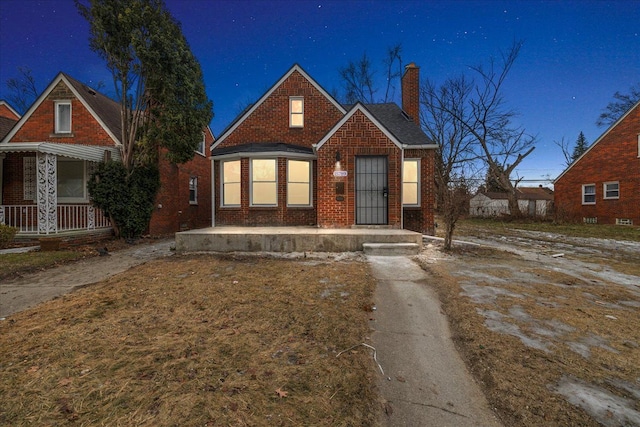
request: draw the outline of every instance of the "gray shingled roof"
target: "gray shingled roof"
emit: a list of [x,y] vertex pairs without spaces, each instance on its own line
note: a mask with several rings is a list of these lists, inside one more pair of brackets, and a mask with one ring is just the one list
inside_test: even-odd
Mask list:
[[365,108],[385,127],[388,131],[392,133],[401,144],[412,145],[429,145],[434,143],[422,130],[418,125],[414,123],[398,105],[394,103],[381,103],[379,104],[364,104]]
[[217,156],[240,153],[254,153],[277,152],[295,153],[304,154],[313,154],[313,148],[305,147],[282,143],[247,143],[228,147],[216,148],[210,152],[212,156]]
[[18,120],[16,120],[9,118],[0,116],[0,141],[9,133]]
[[120,104],[106,96],[92,89],[86,85],[76,80],[64,73],[62,73],[67,80],[73,85],[74,89],[78,92],[91,108],[100,118],[117,139],[120,141],[121,137],[121,112]]

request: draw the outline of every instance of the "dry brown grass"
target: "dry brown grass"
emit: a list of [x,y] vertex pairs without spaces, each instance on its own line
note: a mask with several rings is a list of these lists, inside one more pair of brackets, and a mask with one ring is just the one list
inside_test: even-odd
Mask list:
[[[463,247],[450,256],[446,262],[422,265],[438,280],[432,280],[449,318],[456,346],[481,385],[492,407],[496,408],[504,424],[510,426],[599,426],[598,421],[581,409],[572,405],[561,395],[555,392],[556,385],[564,378],[576,378],[623,398],[634,400],[634,395],[614,386],[618,381],[636,385],[640,374],[640,329],[640,311],[634,306],[625,306],[623,302],[640,303],[638,294],[621,285],[576,277],[538,263],[527,262],[518,256],[485,248]],[[527,336],[548,343],[548,351],[532,348],[515,336],[489,330],[482,312],[489,310],[498,313]],[[496,296],[495,300],[480,302],[469,297],[463,288],[465,284],[503,289],[510,293]],[[594,337],[601,339],[603,346],[589,345],[587,357],[569,347]],[[640,411],[640,401],[636,401],[635,409]],[[558,335],[546,335],[549,330],[555,331]],[[566,325],[566,329],[557,330],[558,325]]]
[[363,349],[336,356],[338,352],[364,341],[368,332],[366,307],[370,307],[374,284],[365,262],[310,262],[249,257],[200,256],[176,256],[140,266],[106,281],[17,314],[0,323],[0,425],[106,425],[113,426],[270,425],[375,425],[377,407],[371,355]]

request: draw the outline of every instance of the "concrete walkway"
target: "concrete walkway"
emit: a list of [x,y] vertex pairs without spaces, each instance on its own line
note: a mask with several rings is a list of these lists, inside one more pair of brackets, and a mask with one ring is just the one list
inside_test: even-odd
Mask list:
[[145,243],[133,246],[127,249],[116,251],[106,256],[93,257],[35,273],[27,274],[16,278],[3,280],[0,284],[0,319],[43,302],[65,294],[76,288],[97,282],[125,271],[132,267],[154,259],[174,254],[170,249],[174,244],[173,239],[164,239],[151,243]]
[[377,351],[377,359],[384,371],[384,376],[378,371],[378,382],[382,396],[387,403],[382,425],[395,426],[452,426],[502,426],[489,408],[485,398],[469,373],[453,345],[446,317],[441,311],[437,296],[428,286],[428,277],[418,265],[406,257],[368,256],[374,275],[378,281],[375,296],[376,308],[371,325],[374,330],[372,337],[373,344]]

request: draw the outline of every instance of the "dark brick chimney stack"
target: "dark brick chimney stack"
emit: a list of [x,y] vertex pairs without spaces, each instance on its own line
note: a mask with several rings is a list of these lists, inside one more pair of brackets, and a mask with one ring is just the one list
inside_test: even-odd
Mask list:
[[405,67],[405,71],[402,77],[401,83],[402,99],[402,108],[419,127],[420,125],[420,121],[419,110],[420,112],[419,93],[420,86],[419,77],[419,70],[421,69],[412,62]]

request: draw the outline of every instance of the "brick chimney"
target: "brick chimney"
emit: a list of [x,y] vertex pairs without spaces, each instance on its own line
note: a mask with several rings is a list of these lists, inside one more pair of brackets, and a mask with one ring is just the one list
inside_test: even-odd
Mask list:
[[419,77],[419,70],[421,69],[412,62],[405,67],[405,71],[402,77],[401,83],[402,97],[402,108],[419,127],[420,125],[420,118],[419,113],[420,109],[419,90],[420,86]]

